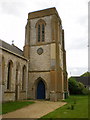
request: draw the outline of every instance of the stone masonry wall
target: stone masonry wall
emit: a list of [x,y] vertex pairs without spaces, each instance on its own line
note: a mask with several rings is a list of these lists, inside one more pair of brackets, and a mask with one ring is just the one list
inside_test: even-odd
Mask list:
[[45,97],[46,95],[46,99],[49,99],[50,97],[50,72],[30,72],[29,75],[29,83],[28,94],[28,98],[36,99],[36,90],[37,86],[38,78],[42,78],[45,83],[46,93]]
[[[50,70],[50,44],[48,45],[34,46],[33,45],[30,49],[31,52],[30,53],[30,71],[45,71]],[[38,48],[42,48],[43,50],[43,52],[40,56],[37,52]]]
[[[0,57],[4,56],[3,57],[5,62],[4,71],[4,80],[2,80],[3,82],[3,88],[2,92],[3,90],[2,100],[5,101],[9,101],[13,100],[14,102],[15,98],[15,92],[16,78],[16,70],[17,62],[19,66],[18,77],[18,82],[17,80],[18,88],[18,99],[21,99],[20,97],[22,92],[23,92],[24,96],[23,94],[22,99],[23,99],[25,99],[27,94],[27,87],[28,73],[28,65],[27,60],[21,58],[15,55],[3,50],[2,53],[1,55],[0,53]],[[13,65],[12,66],[12,74],[10,86],[11,86],[9,91],[8,89],[7,91],[7,81],[8,67],[8,63],[11,59]],[[26,68],[26,79],[25,77],[26,81],[25,83],[26,85],[26,90],[24,91],[22,91],[22,73],[22,69],[25,64]],[[1,71],[2,69],[2,67],[0,67]],[[1,61],[0,63],[2,63]]]

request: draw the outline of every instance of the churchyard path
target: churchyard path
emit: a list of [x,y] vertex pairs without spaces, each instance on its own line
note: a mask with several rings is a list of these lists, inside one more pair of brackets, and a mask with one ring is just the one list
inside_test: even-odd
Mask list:
[[35,103],[23,108],[17,110],[13,112],[12,112],[2,115],[2,118],[39,118],[49,113],[50,112],[51,112],[60,107],[66,104],[65,102],[59,102],[61,101],[56,102],[46,101],[39,101],[35,100]]

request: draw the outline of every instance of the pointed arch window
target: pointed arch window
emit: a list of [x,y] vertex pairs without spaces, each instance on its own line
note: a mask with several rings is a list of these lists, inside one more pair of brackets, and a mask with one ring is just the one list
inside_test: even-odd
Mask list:
[[38,43],[45,42],[45,26],[46,24],[44,20],[40,19],[36,24],[36,35],[37,41]]
[[12,61],[9,61],[8,65],[8,69],[7,80],[7,89],[10,90],[11,84],[12,72],[12,63],[13,65]]
[[22,69],[22,90],[25,90],[26,76],[26,66],[24,65]]
[[3,56],[2,59],[2,84],[4,84],[4,83],[5,79],[4,81],[5,77],[5,61]]

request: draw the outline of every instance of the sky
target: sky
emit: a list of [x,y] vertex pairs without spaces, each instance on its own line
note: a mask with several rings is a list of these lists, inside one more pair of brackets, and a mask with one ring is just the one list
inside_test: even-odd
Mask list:
[[25,26],[27,22],[28,14],[30,12],[31,12],[48,8],[52,7],[56,7],[57,10],[62,21],[62,25],[65,32],[65,43],[66,55],[67,67],[68,77],[73,76],[78,76],[88,71],[88,0],[0,0],[0,38],[10,44],[12,44],[12,40],[14,40],[14,44],[23,50],[23,48],[25,40]]

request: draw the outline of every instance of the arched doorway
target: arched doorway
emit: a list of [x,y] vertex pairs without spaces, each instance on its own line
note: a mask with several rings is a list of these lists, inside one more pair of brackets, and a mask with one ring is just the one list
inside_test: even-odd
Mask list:
[[37,85],[37,99],[45,99],[45,85],[43,81],[41,80],[40,80]]

